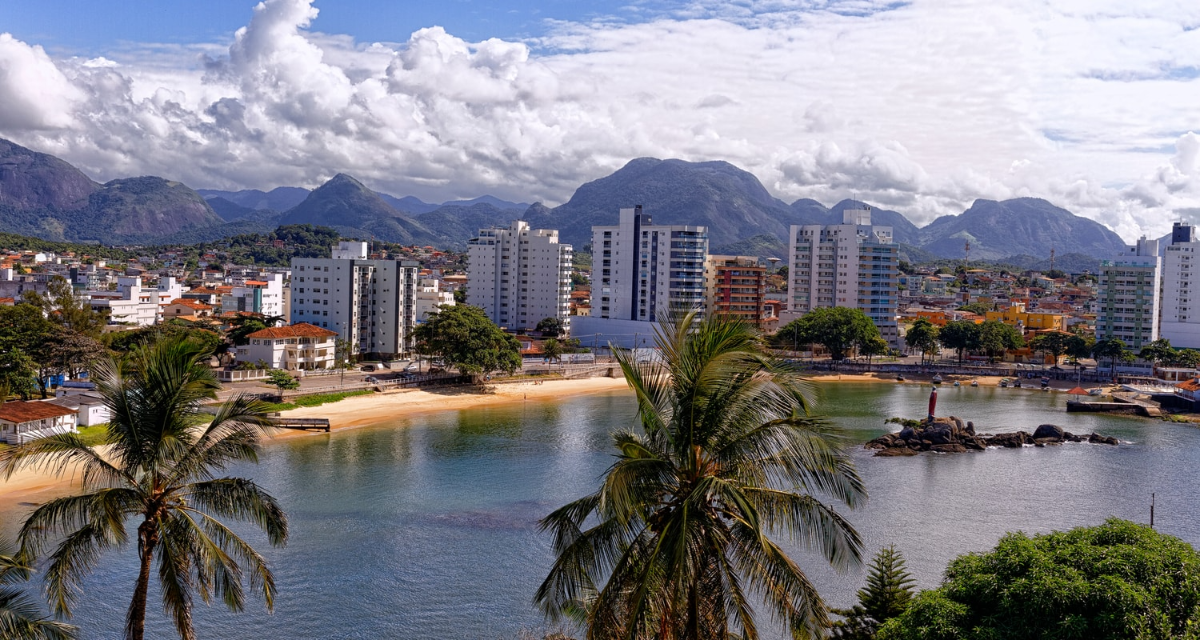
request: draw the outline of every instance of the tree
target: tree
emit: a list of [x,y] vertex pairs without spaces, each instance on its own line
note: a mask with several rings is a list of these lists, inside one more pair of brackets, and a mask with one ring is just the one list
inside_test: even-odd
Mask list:
[[453,297],[456,305],[463,305],[467,304],[467,291],[465,287],[461,287],[454,290],[453,293]]
[[889,346],[886,340],[877,335],[868,339],[858,347],[860,353],[867,356],[869,371],[873,356],[886,355],[889,350]]
[[249,343],[249,334],[268,328],[266,323],[261,319],[254,317],[240,317],[231,321],[231,327],[226,333],[226,337],[234,346],[242,346]]
[[10,394],[18,394],[24,400],[28,400],[38,387],[36,380],[38,364],[22,350],[18,348],[12,348],[0,353],[0,388],[5,399]]
[[1187,543],[1139,524],[1113,518],[1099,526],[1032,536],[1017,532],[1006,534],[992,552],[960,555],[947,569],[942,587],[919,594],[904,613],[883,625],[877,637],[881,640],[942,640],[978,638],[1001,640],[1086,638],[1090,640],[1112,640],[1132,638],[1193,639],[1200,637],[1200,555]]
[[28,595],[14,586],[29,579],[32,572],[31,568],[6,550],[0,550],[0,638],[28,640],[68,640],[76,637],[76,629],[64,623],[46,619],[39,604]]
[[539,321],[536,326],[536,331],[541,332],[543,336],[547,336],[552,338],[556,338],[563,334],[564,328],[562,320],[556,317],[546,317]]
[[41,355],[46,361],[55,363],[57,369],[72,378],[78,377],[81,373],[88,370],[92,364],[108,356],[110,352],[101,343],[88,335],[79,333],[61,326],[54,333],[52,337],[41,349]]
[[1135,358],[1133,354],[1122,340],[1114,338],[1097,341],[1093,347],[1092,352],[1093,357],[1100,359],[1105,359],[1109,360],[1110,368],[1110,377],[1115,378],[1115,366],[1118,361],[1125,362],[1132,362]]
[[51,320],[68,329],[97,340],[101,337],[108,322],[108,313],[96,311],[82,295],[78,295],[70,283],[60,276],[56,276],[48,283],[46,294],[40,294],[34,291],[29,291],[24,294],[25,301],[39,308]]
[[1061,358],[1068,350],[1070,341],[1072,338],[1071,334],[1058,331],[1053,331],[1040,334],[1033,338],[1031,342],[1031,347],[1035,350],[1052,357],[1054,361],[1054,365],[1057,366]]
[[1022,348],[1025,344],[1022,334],[1014,327],[997,320],[987,320],[980,325],[980,349],[989,357],[989,362],[993,362],[1009,350]]
[[958,310],[975,314],[982,317],[986,317],[986,313],[992,310],[988,306],[982,303],[977,302],[964,305],[958,308]]
[[561,356],[563,352],[563,346],[556,338],[549,338],[543,342],[543,351],[545,356],[549,362],[561,361]]
[[271,609],[276,591],[273,576],[264,559],[218,518],[248,522],[263,530],[272,545],[284,545],[288,535],[287,517],[273,498],[249,479],[213,476],[232,463],[256,460],[259,443],[271,425],[261,402],[238,396],[221,406],[206,428],[193,426],[205,417],[200,408],[220,387],[204,360],[210,355],[190,341],[174,338],[136,348],[123,362],[110,360],[95,366],[94,380],[112,414],[107,430],[108,452],[102,457],[76,433],[53,435],[0,451],[0,472],[8,477],[24,468],[39,468],[77,474],[83,493],[44,502],[24,522],[18,536],[21,557],[38,558],[51,543],[57,543],[46,565],[46,592],[55,615],[69,616],[83,578],[105,550],[128,544],[127,522],[135,523],[140,570],[126,618],[125,638],[142,640],[151,570],[156,558],[163,606],[183,639],[192,640],[193,596],[197,594],[207,603],[215,596],[233,610],[242,611],[246,599],[243,576]]
[[468,305],[442,306],[423,323],[417,327],[414,333],[422,352],[441,357],[447,366],[457,368],[461,373],[488,376],[491,372],[500,371],[511,373],[521,366],[520,345],[516,338],[505,333],[490,320],[480,308]]
[[[798,373],[765,354],[752,327],[722,316],[698,320],[693,312],[660,322],[656,341],[663,359],[639,359],[629,350],[617,350],[617,359],[638,400],[637,426],[612,434],[617,456],[597,492],[554,511],[540,525],[553,533],[557,558],[534,598],[553,620],[586,603],[588,639],[713,638],[759,638],[754,609],[761,604],[796,637],[820,636],[829,623],[826,606],[801,569],[768,535],[787,535],[820,551],[826,560],[839,568],[860,561],[861,541],[854,529],[822,496],[854,509],[865,497],[865,488],[836,432],[811,414]],[[606,579],[592,591],[593,578]]]
[[879,332],[870,318],[859,309],[843,307],[814,309],[780,329],[773,338],[775,345],[782,348],[803,344],[820,344],[828,350],[832,361],[842,361],[853,346],[864,343],[874,337],[880,336]]
[[268,372],[268,382],[277,388],[281,394],[286,390],[293,390],[299,387],[299,381],[288,372],[280,369],[270,369]]
[[1177,350],[1172,347],[1169,340],[1164,338],[1160,338],[1143,347],[1136,356],[1139,358],[1157,364],[1170,362],[1176,359],[1177,355]]
[[52,343],[59,327],[44,316],[40,307],[23,303],[7,307],[0,307],[0,375],[12,393],[20,393],[23,399],[28,399],[34,386],[40,387],[45,398],[49,377],[60,372],[55,362],[48,361],[44,352]]
[[907,331],[905,337],[906,346],[912,349],[916,349],[922,356],[923,365],[928,355],[932,360],[932,355],[937,354],[938,344],[938,328],[925,318],[918,318]]
[[1067,340],[1066,353],[1077,367],[1079,364],[1079,359],[1089,357],[1093,350],[1096,342],[1094,337],[1090,334],[1077,331]]
[[866,586],[858,591],[858,603],[850,609],[832,611],[845,619],[832,623],[832,637],[844,640],[874,640],[879,626],[904,612],[912,599],[915,581],[906,570],[903,556],[890,544],[882,549],[874,556],[868,575]]
[[959,364],[963,362],[965,353],[979,349],[981,333],[979,324],[969,320],[950,321],[938,331],[938,340],[943,347],[957,352]]
[[1174,358],[1170,363],[1171,366],[1190,368],[1196,368],[1200,363],[1200,351],[1188,348],[1184,348],[1177,350]]
[[167,339],[183,339],[194,343],[199,349],[209,352],[218,352],[224,347],[221,337],[216,331],[195,326],[183,321],[172,319],[153,326],[143,327],[126,331],[119,331],[105,334],[104,338],[111,350],[121,353],[132,351],[133,349]]

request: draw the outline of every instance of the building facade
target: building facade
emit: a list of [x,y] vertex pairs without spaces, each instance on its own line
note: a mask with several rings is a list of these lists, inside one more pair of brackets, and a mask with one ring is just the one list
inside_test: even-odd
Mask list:
[[452,306],[456,305],[453,293],[442,288],[439,279],[421,279],[416,294],[416,319],[418,323],[427,321],[429,316],[435,312],[442,306]]
[[1129,247],[1126,253],[1111,260],[1102,260],[1098,288],[1098,299],[1099,307],[1096,320],[1096,340],[1119,339],[1135,352],[1159,338],[1158,325],[1160,293],[1161,266],[1157,240],[1148,240],[1143,236],[1135,246]]
[[568,332],[570,327],[569,304],[570,278],[573,262],[572,245],[560,244],[557,230],[531,230],[526,222],[514,220],[508,228],[484,229],[468,242],[468,268],[467,303],[481,308],[493,322],[504,328],[520,330],[534,330],[541,320],[550,317],[558,318]]
[[842,225],[793,225],[790,232],[788,290],[789,311],[801,315],[813,309],[825,307],[847,307],[860,309],[873,321],[884,339],[894,347],[899,347],[900,341],[897,322],[899,273],[898,247],[893,243],[892,227],[871,225],[870,209],[844,211]]
[[1171,341],[1172,346],[1179,348],[1200,348],[1200,242],[1196,241],[1193,226],[1175,223],[1172,233],[1172,242],[1166,249],[1163,261],[1160,337]]
[[162,320],[164,309],[173,301],[183,296],[183,288],[174,277],[162,277],[154,288],[144,286],[141,276],[120,276],[117,281],[117,289],[113,291],[87,291],[83,294],[88,298],[88,304],[98,312],[105,312],[109,314],[108,323],[114,325],[150,326]]
[[772,307],[766,305],[767,270],[758,257],[710,255],[706,268],[707,290],[707,314],[714,316],[723,316],[737,318],[765,333],[773,332],[779,322]]
[[337,332],[305,323],[300,323],[287,326],[267,328],[247,335],[248,344],[236,347],[235,357],[237,361],[251,363],[264,362],[271,368],[293,371],[298,370],[326,370],[336,368],[336,346]]
[[21,401],[11,400],[0,404],[0,440],[11,445],[22,444],[31,440],[54,435],[77,432],[77,410],[42,401]]
[[620,209],[618,226],[593,226],[592,231],[592,316],[598,318],[651,322],[657,319],[660,314],[674,310],[695,311],[703,315],[706,310],[706,292],[705,271],[708,247],[707,227],[682,225],[654,225],[651,216],[644,214],[639,206]]
[[258,313],[268,317],[285,317],[284,290],[284,275],[280,273],[265,273],[238,279],[227,293],[222,294],[220,306],[223,312],[249,312]]
[[347,343],[350,357],[390,357],[409,352],[411,346],[412,332],[416,322],[416,293],[419,265],[414,261],[368,260],[367,243],[342,241],[332,252],[332,258],[293,258],[291,262],[292,271],[291,324],[306,323],[337,332],[339,338]]

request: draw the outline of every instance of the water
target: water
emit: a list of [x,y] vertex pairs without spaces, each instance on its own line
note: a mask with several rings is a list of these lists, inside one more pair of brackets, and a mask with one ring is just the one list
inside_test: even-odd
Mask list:
[[[542,620],[530,602],[551,561],[549,539],[538,532],[535,521],[559,505],[595,490],[598,477],[611,462],[608,431],[633,422],[634,405],[627,393],[612,394],[422,416],[401,421],[407,428],[373,428],[290,440],[269,446],[260,464],[231,470],[257,479],[281,501],[291,517],[292,539],[285,549],[270,549],[259,535],[248,536],[271,561],[281,591],[272,616],[255,601],[240,615],[201,605],[194,616],[202,638],[515,638],[520,630],[541,628]],[[1120,447],[1082,444],[906,458],[875,458],[856,448],[856,461],[871,493],[868,505],[848,514],[872,550],[895,542],[922,587],[937,586],[946,563],[961,552],[989,550],[1006,530],[1037,532],[1099,523],[1109,516],[1148,521],[1150,493],[1157,492],[1159,530],[1200,544],[1200,502],[1192,497],[1200,467],[1200,428],[1143,419],[1063,412],[1066,396],[1015,390],[964,387],[942,389],[938,413],[972,419],[981,430],[996,432],[1054,422],[1076,433],[1100,432],[1130,443]],[[915,385],[818,385],[819,406],[860,443],[887,431],[882,419],[893,415],[920,416],[929,392]],[[136,570],[132,552],[109,552],[87,582],[75,615],[87,638],[118,638]],[[806,553],[795,551],[829,602],[850,605],[862,580],[862,570],[840,576]],[[170,628],[152,603],[149,637],[172,637]],[[9,533],[19,514],[6,513],[2,528]]]

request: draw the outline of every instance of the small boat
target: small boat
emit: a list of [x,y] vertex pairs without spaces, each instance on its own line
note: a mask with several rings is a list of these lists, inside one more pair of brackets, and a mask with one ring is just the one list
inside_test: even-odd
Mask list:
[[961,386],[959,381],[955,380],[953,384],[954,387],[959,387]]
[[1014,380],[1013,386],[1016,388],[1021,388],[1022,384],[1019,378],[1018,378]]
[[1048,377],[1042,377],[1040,383],[1041,381],[1041,386],[1044,388],[1048,388],[1050,383],[1050,381]]
[[938,385],[942,383],[943,381],[942,377],[938,374],[935,374],[931,380],[933,384]]
[[899,374],[896,377],[896,381],[899,382],[904,382],[905,380],[904,376]]
[[1009,380],[1006,378],[1002,378],[999,383],[1000,387],[1005,388],[1009,387]]
[[970,382],[970,386],[973,387],[978,387],[979,385],[977,380],[973,380]]
[[1104,392],[1102,388],[1099,387],[1088,390],[1088,396],[1101,396]]

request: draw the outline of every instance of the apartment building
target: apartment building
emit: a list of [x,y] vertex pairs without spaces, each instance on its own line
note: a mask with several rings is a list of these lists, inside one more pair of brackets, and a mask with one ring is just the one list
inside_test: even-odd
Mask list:
[[642,207],[620,208],[618,226],[593,226],[592,318],[651,322],[657,319],[660,313],[676,309],[697,311],[703,315],[706,310],[705,270],[708,245],[707,228],[702,226],[676,225],[654,225],[650,216],[642,212]]
[[[1159,240],[1148,240],[1143,236],[1134,246],[1128,247],[1127,252],[1110,260],[1102,260],[1098,291],[1099,308],[1096,320],[1096,340],[1116,338],[1121,340],[1135,352],[1159,338],[1158,321],[1160,301],[1161,260],[1158,254]],[[1180,262],[1185,254],[1180,252]]]
[[774,309],[766,304],[767,269],[757,257],[741,256],[711,255],[708,259],[706,270],[707,290],[707,313],[713,316],[734,317],[756,327],[761,333],[772,333],[777,327],[778,319],[774,314]]
[[247,344],[236,347],[235,357],[238,362],[265,363],[272,368],[291,371],[300,370],[325,370],[336,368],[336,344],[337,332],[305,323],[301,323],[280,327],[273,327],[247,334]]
[[1163,260],[1160,337],[1170,340],[1172,346],[1179,348],[1200,348],[1200,245],[1193,226],[1176,222],[1173,226],[1171,244],[1166,248]]
[[223,312],[248,312],[259,313],[268,317],[286,317],[285,300],[284,273],[260,273],[236,278],[228,292],[222,294],[220,306]]
[[843,211],[843,223],[838,225],[795,225],[791,227],[789,247],[789,310],[795,314],[802,314],[820,307],[848,307],[861,309],[875,323],[883,338],[895,347],[899,346],[900,338],[897,326],[899,270],[898,248],[893,242],[892,227],[871,225],[870,208]]
[[416,294],[416,322],[424,322],[441,306],[455,306],[455,301],[453,292],[443,289],[439,280],[434,278],[421,279]]
[[122,276],[117,279],[117,289],[113,291],[85,291],[83,295],[87,297],[89,305],[98,312],[109,312],[108,324],[116,325],[151,326],[162,320],[165,308],[173,301],[183,296],[183,288],[174,277],[164,277],[159,279],[157,286],[153,288],[144,286],[142,278],[138,276]]
[[468,242],[468,268],[467,303],[483,309],[489,318],[501,327],[517,330],[534,330],[542,319],[553,317],[560,319],[565,329],[570,329],[569,300],[573,252],[571,245],[560,244],[557,230],[532,230],[525,221],[513,221],[508,228],[483,229]]
[[337,332],[339,339],[346,341],[352,356],[389,358],[410,351],[412,331],[416,320],[415,302],[419,265],[414,261],[369,260],[367,243],[342,241],[332,250],[330,258],[292,258],[292,290],[290,320],[292,324],[306,323]]

